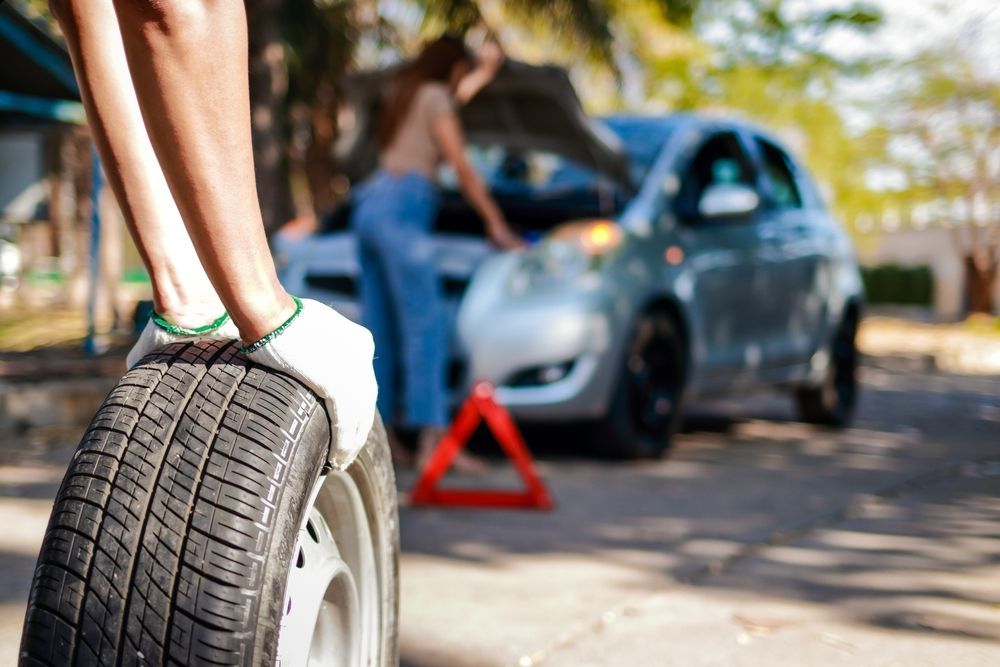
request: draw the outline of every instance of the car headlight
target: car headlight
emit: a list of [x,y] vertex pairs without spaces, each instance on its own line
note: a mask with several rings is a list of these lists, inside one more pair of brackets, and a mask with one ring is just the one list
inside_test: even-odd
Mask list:
[[558,227],[541,242],[524,254],[518,266],[512,274],[508,287],[509,293],[520,294],[543,285],[562,284],[572,281],[596,269],[610,252],[620,245],[624,235],[617,223],[605,220],[571,223]]

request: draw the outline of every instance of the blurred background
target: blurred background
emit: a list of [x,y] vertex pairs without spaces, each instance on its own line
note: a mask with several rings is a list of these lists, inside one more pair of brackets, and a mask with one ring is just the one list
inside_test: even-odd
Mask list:
[[[922,318],[948,322],[997,311],[998,198],[998,83],[1000,64],[997,10],[987,1],[876,3],[682,0],[441,1],[256,1],[250,7],[251,72],[258,179],[265,220],[272,232],[291,220],[300,225],[332,211],[349,190],[334,151],[346,117],[339,113],[339,83],[345,73],[386,66],[415,51],[423,38],[447,29],[480,38],[485,29],[495,30],[511,59],[566,66],[587,111],[598,116],[623,111],[651,114],[691,110],[752,119],[777,134],[816,176],[826,200],[854,238],[865,273],[868,303],[901,306]],[[4,9],[4,24],[31,23],[20,27],[38,40],[35,50],[18,48],[13,26],[5,39],[3,104],[0,129],[0,290],[4,323],[0,349],[17,349],[79,337],[91,278],[91,212],[95,205],[105,213],[95,296],[98,334],[130,330],[136,300],[149,296],[143,270],[107,194],[92,199],[94,180],[87,130],[66,63],[45,46],[36,29],[58,40],[58,31],[43,1],[14,0]],[[40,310],[50,324],[37,340],[18,340],[15,323]]]
[[[856,427],[836,436],[793,423],[784,404],[756,395],[736,412],[726,403],[692,415],[672,459],[616,466],[547,452],[547,436],[530,434],[561,507],[555,517],[503,517],[487,523],[470,513],[403,512],[403,648],[408,665],[654,664],[606,651],[691,622],[698,629],[661,635],[692,649],[686,664],[738,664],[725,650],[714,663],[696,648],[719,642],[736,650],[765,645],[755,658],[773,664],[947,664],[998,664],[1000,598],[975,589],[998,581],[996,464],[1000,427],[1000,9],[993,0],[322,0],[254,0],[248,6],[252,116],[259,194],[269,234],[294,239],[314,233],[348,196],[352,185],[339,149],[354,120],[344,105],[344,75],[388,67],[415,53],[425,39],[450,30],[475,45],[494,33],[510,59],[565,68],[588,115],[660,115],[681,111],[749,120],[772,132],[813,173],[822,197],[852,239],[862,271],[867,306],[858,337],[865,386]],[[0,5],[0,468],[0,523],[11,527],[0,549],[0,650],[16,648],[28,579],[56,486],[81,429],[124,369],[124,355],[148,314],[149,282],[96,162],[73,74],[45,0],[10,0]],[[892,506],[893,492],[955,473],[971,483]],[[785,636],[803,651],[797,661],[762,640],[794,626]],[[682,591],[669,599],[645,594],[680,582],[712,593]],[[823,533],[836,521],[863,515],[845,537]],[[522,623],[520,601],[539,592],[539,610]],[[490,612],[469,607],[472,592],[498,600]],[[621,618],[639,617],[640,632],[609,629]],[[870,628],[892,631],[904,644],[894,644]],[[789,548],[768,561],[759,549]],[[503,631],[483,633],[484,622],[501,624]],[[596,478],[606,495],[593,499]]]

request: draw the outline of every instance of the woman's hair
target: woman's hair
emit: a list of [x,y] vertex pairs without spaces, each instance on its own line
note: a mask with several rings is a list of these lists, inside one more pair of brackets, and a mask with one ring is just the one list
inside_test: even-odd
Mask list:
[[389,98],[381,114],[377,128],[377,138],[379,147],[384,149],[390,145],[403,122],[421,86],[428,82],[448,82],[454,66],[463,61],[472,64],[473,57],[460,38],[450,35],[444,35],[426,44],[417,57],[401,69],[395,77]]

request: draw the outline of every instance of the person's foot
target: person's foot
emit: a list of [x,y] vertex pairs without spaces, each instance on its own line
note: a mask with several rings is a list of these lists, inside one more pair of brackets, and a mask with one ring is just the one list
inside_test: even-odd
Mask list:
[[401,443],[394,429],[387,427],[386,432],[388,442],[392,461],[395,466],[402,468],[411,468],[415,467],[416,459],[415,454]]
[[[438,427],[427,427],[421,430],[418,440],[416,461],[418,470],[423,470],[429,461],[442,437],[446,434],[446,429]],[[489,471],[489,467],[481,458],[474,456],[463,450],[458,453],[452,463],[451,468],[460,474],[482,475]]]

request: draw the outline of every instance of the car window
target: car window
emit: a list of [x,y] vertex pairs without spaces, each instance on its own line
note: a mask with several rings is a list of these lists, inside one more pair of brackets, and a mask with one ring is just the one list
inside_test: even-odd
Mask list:
[[721,184],[741,184],[755,188],[755,173],[750,160],[734,132],[721,132],[710,137],[697,151],[684,171],[676,201],[676,210],[679,217],[685,220],[695,220],[699,218],[698,204],[704,192],[709,186]]
[[784,152],[772,144],[757,137],[756,142],[764,162],[765,177],[768,181],[773,206],[779,209],[802,208],[802,198],[790,166],[790,160]]

